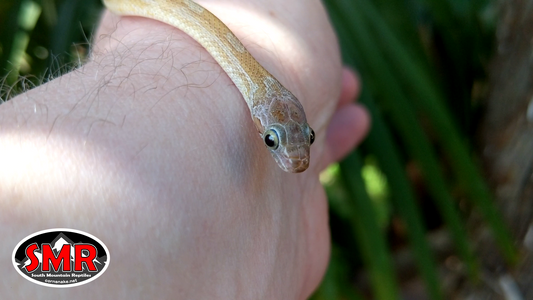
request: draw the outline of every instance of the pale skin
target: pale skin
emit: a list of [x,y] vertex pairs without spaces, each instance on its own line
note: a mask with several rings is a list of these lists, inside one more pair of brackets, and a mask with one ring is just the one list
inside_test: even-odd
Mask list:
[[[78,70],[23,94],[0,106],[0,238],[0,265],[4,272],[0,293],[8,299],[26,298],[55,299],[305,299],[315,290],[323,276],[329,257],[329,234],[326,197],[318,179],[319,172],[345,155],[362,140],[370,125],[366,110],[352,102],[360,88],[353,72],[342,70],[336,40],[321,4],[307,0],[198,1],[228,25],[259,62],[298,97],[316,134],[309,169],[301,174],[286,173],[279,169],[259,137],[240,93],[204,49],[179,30],[152,20],[141,18],[121,18],[105,13],[95,39],[92,59]],[[109,248],[111,259],[108,271],[95,281],[83,286],[69,289],[44,288],[22,279],[10,263],[12,249],[22,238],[36,231],[55,227],[66,227],[86,231],[101,239]]]

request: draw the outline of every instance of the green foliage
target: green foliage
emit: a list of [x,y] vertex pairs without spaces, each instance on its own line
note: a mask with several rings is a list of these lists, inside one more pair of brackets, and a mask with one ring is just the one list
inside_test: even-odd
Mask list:
[[25,89],[42,83],[74,68],[82,61],[87,54],[91,34],[99,17],[102,6],[99,0],[2,0],[0,7],[0,78],[3,78],[3,91],[0,95],[0,99],[5,99]]
[[[382,289],[396,291],[395,280],[391,274],[384,276],[383,272],[392,272],[390,253],[376,247],[386,247],[384,243],[366,239],[367,234],[377,240],[385,240],[386,231],[377,231],[378,219],[367,216],[371,211],[359,203],[371,200],[365,195],[366,189],[361,179],[362,158],[369,156],[374,157],[387,180],[390,202],[398,216],[406,226],[408,238],[421,275],[426,284],[426,292],[431,299],[443,299],[433,256],[425,237],[426,229],[413,185],[406,173],[407,165],[413,163],[423,176],[423,183],[453,238],[457,253],[467,267],[470,279],[477,280],[478,266],[458,210],[458,199],[465,199],[483,214],[508,262],[513,263],[517,256],[510,237],[492,202],[492,196],[475,163],[468,138],[475,129],[475,97],[472,86],[485,77],[484,70],[492,51],[494,29],[491,3],[487,1],[425,0],[406,1],[391,0],[326,0],[325,2],[340,39],[344,62],[360,72],[363,83],[363,92],[360,101],[368,107],[373,119],[372,129],[363,146],[340,164],[339,180],[346,183],[343,192],[331,191],[327,194],[345,195],[342,200],[330,197],[332,215],[342,212],[343,218],[356,229],[345,234],[333,234],[334,244],[343,239],[353,238],[358,241],[363,264],[367,268],[375,299],[396,299]],[[365,221],[375,225],[366,224],[362,233],[359,227]],[[333,256],[331,266],[337,265],[337,257]],[[350,297],[346,294],[336,296],[340,299]],[[327,190],[340,188],[326,185]],[[320,298],[322,287],[315,297]],[[348,209],[357,204],[358,209]]]
[[[393,268],[388,229],[393,218],[399,218],[406,228],[408,240],[430,299],[443,299],[434,258],[425,237],[427,229],[412,178],[407,171],[411,165],[422,174],[423,184],[454,240],[457,253],[467,267],[470,278],[476,280],[478,268],[458,207],[458,199],[466,200],[483,215],[501,249],[501,253],[511,263],[516,260],[516,252],[500,217],[494,207],[489,189],[481,176],[469,143],[476,124],[477,95],[473,91],[473,86],[484,79],[485,66],[493,51],[494,21],[494,8],[489,0],[324,0],[340,40],[344,62],[359,71],[364,86],[360,101],[368,107],[373,119],[371,132],[362,146],[345,160],[323,174],[323,181],[330,201],[333,248],[331,264],[323,283],[312,299],[362,299],[361,293],[353,286],[354,272],[362,266],[367,272],[374,299],[399,299],[397,276]],[[0,4],[0,78],[4,78],[1,100],[22,89],[37,85],[78,65],[88,53],[88,45],[102,7],[99,0],[3,0]]]

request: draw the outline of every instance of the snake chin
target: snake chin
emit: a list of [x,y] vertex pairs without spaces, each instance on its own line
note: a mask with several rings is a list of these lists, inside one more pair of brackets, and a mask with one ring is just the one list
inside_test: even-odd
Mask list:
[[309,164],[309,146],[300,146],[298,147],[290,147],[293,149],[286,149],[282,152],[277,152],[271,151],[274,158],[281,169],[287,172],[296,173],[300,173],[304,171],[308,168]]

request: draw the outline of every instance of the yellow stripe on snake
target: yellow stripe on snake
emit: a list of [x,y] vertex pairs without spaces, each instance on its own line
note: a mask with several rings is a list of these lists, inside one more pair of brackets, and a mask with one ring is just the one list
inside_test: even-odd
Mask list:
[[264,143],[269,150],[281,169],[288,172],[303,172],[308,168],[310,159],[310,146],[313,142],[315,137],[314,131],[308,125],[303,107],[296,97],[256,61],[230,29],[208,10],[191,0],[104,0],[105,6],[114,13],[121,15],[139,16],[157,20],[173,26],[183,31],[204,47],[228,75],[243,96],[248,106],[255,125]]

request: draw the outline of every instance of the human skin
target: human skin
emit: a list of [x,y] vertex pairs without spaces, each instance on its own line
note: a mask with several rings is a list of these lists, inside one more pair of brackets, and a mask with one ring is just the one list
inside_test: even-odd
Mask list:
[[[121,18],[109,13],[104,14],[93,46],[91,59],[80,68],[14,98],[0,107],[0,261],[4,276],[0,284],[0,294],[7,299],[188,299],[305,299],[316,289],[325,271],[329,255],[329,234],[326,197],[318,179],[319,171],[346,154],[362,140],[369,127],[369,117],[365,110],[352,102],[360,88],[355,75],[341,67],[337,42],[321,3],[309,0],[243,0],[197,1],[210,10],[229,26],[257,60],[299,98],[306,111],[308,121],[317,134],[311,149],[311,162],[308,170],[300,174],[284,173],[276,164],[257,133],[244,100],[228,77],[205,50],[181,31],[153,20],[135,17]],[[110,253],[110,267],[101,277],[86,285],[65,289],[44,288],[23,279],[11,266],[11,252],[20,240],[33,232],[56,227],[72,228],[92,233],[106,244]]]

